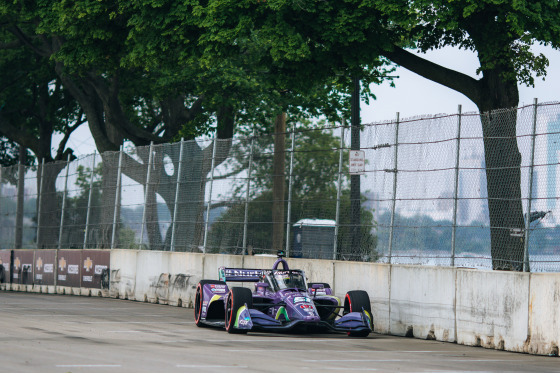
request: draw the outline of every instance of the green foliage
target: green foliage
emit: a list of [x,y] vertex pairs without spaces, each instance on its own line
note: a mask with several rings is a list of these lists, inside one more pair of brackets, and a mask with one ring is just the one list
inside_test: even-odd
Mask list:
[[[445,46],[453,46],[477,52],[480,63],[478,73],[503,67],[502,78],[506,80],[513,80],[530,86],[534,86],[534,77],[545,77],[548,60],[543,54],[535,55],[531,50],[531,46],[536,43],[550,45],[555,48],[560,48],[560,4],[554,0],[531,1],[477,0],[441,0],[435,1],[417,0],[413,1],[395,0],[373,0],[366,2],[371,6],[376,7],[388,18],[392,20],[392,26],[403,41],[417,47],[423,52]],[[399,43],[399,39],[393,38],[394,43]]]
[[[333,130],[329,128],[324,129],[302,130],[296,134],[296,146],[294,155],[291,224],[305,218],[328,219],[335,220],[336,210],[340,139],[333,135]],[[248,243],[258,252],[267,252],[272,246],[272,177],[271,173],[273,152],[272,137],[258,136],[253,143],[253,159],[251,179],[251,200],[249,204],[248,231]],[[375,249],[377,245],[377,239],[373,232],[376,226],[372,212],[362,207],[361,214],[361,246],[358,250],[350,248],[350,192],[348,186],[348,152],[344,150],[344,156],[341,203],[340,227],[338,245],[339,253],[346,254],[348,259],[373,260],[378,257]],[[242,238],[245,206],[242,202],[229,208],[212,224],[209,236],[209,247],[214,251],[238,251],[242,244]],[[244,172],[248,167],[248,155],[250,151],[250,138],[241,139],[239,146],[233,146],[230,164],[234,175]],[[240,202],[245,200],[246,184],[240,183],[232,186],[231,196],[221,198]],[[289,176],[289,161],[290,153],[286,151],[286,176]],[[287,198],[288,190],[286,187],[285,212],[287,212]]]

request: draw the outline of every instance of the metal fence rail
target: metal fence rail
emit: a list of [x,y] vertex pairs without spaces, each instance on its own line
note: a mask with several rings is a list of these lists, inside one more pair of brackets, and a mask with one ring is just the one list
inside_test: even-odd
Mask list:
[[[285,172],[286,187],[285,212],[288,222],[277,222],[285,227],[286,238],[282,244],[291,256],[379,262],[490,268],[499,260],[517,270],[560,271],[560,215],[555,215],[560,194],[560,104],[536,102],[530,106],[487,114],[461,113],[419,117],[363,125],[360,135],[366,165],[361,173],[361,207],[358,240],[352,240],[349,162],[350,133],[342,125],[318,128],[294,128],[286,133]],[[17,196],[23,193],[22,247],[27,248],[124,248],[215,253],[256,254],[272,253],[272,168],[274,153],[274,135],[256,134],[228,139],[211,139],[138,147],[131,150],[83,156],[70,162],[42,164],[23,169],[24,177],[20,187],[18,166],[0,169],[0,248],[15,248],[17,234]],[[520,199],[488,197],[488,176],[511,168],[508,160],[489,157],[514,151],[516,146],[520,153]],[[522,224],[491,227],[489,216],[492,210],[511,222],[510,207],[520,202],[523,213]],[[512,118],[517,123],[515,135],[493,134],[492,130]],[[485,154],[485,144],[508,144],[499,152]],[[506,238],[497,245],[491,246],[491,234],[506,232]],[[509,188],[508,181],[494,178],[497,188]],[[512,254],[518,246],[523,251],[521,260]],[[496,208],[489,210],[489,200]]]

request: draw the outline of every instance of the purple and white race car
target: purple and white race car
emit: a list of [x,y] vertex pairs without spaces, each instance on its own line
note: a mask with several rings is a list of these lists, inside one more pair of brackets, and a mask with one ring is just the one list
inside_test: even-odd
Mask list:
[[[327,283],[306,283],[305,275],[302,270],[290,270],[281,250],[272,269],[248,269],[219,267],[219,280],[201,280],[197,286],[194,309],[196,326],[206,326],[225,327],[228,333],[246,333],[250,331],[283,331],[297,329],[320,331],[335,331],[346,332],[349,336],[366,337],[373,329],[370,300],[367,292],[360,290],[348,291],[342,305]],[[255,291],[242,287],[228,287],[227,282],[255,282]]]

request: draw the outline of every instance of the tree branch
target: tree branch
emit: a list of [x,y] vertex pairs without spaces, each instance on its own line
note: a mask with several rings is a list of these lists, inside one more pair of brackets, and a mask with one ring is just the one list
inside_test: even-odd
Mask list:
[[0,43],[0,49],[11,49],[19,47],[23,45],[20,39],[13,41],[12,42]]
[[32,42],[30,37],[27,36],[19,27],[15,26],[13,26],[8,29],[11,33],[15,35],[22,43],[28,46],[31,50],[40,55],[44,57],[48,57],[51,55],[51,51],[48,48],[47,50],[36,47]]
[[421,76],[459,92],[463,94],[476,104],[479,105],[481,97],[480,86],[479,81],[467,75],[431,62],[395,45],[392,51],[383,51],[382,54],[387,58],[399,65]]
[[9,139],[19,144],[24,147],[31,149],[35,154],[38,148],[39,143],[37,138],[23,129],[16,126],[9,122],[0,112],[0,135],[4,136]]

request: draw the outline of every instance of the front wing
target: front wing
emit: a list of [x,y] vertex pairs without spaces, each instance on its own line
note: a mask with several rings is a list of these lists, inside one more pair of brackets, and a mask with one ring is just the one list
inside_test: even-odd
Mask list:
[[357,312],[351,312],[332,322],[321,320],[323,321],[312,322],[301,320],[295,320],[286,322],[282,322],[263,313],[255,309],[249,309],[245,306],[240,308],[236,314],[235,328],[242,330],[255,331],[288,331],[298,327],[305,326],[318,328],[331,331],[344,332],[352,332],[373,331],[373,327],[371,315],[367,311]]

